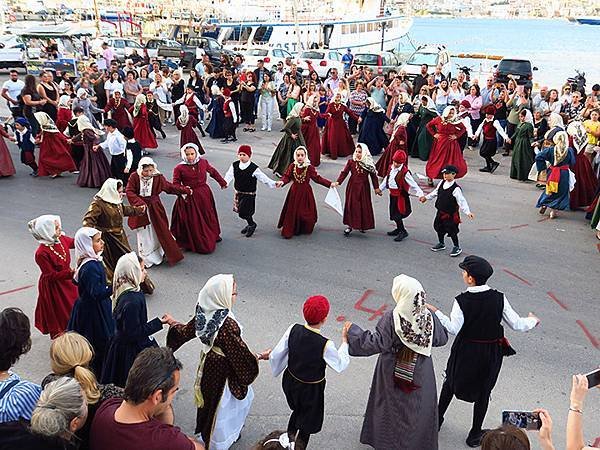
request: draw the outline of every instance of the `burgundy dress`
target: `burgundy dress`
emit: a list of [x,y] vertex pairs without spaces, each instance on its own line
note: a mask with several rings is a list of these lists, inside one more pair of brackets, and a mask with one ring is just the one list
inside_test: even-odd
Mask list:
[[[426,173],[429,178],[434,179],[442,179],[441,171],[445,165],[453,165],[459,170],[455,178],[462,178],[467,172],[467,165],[462,154],[458,140],[467,131],[462,123],[444,123],[441,117],[436,117],[426,125],[427,132],[432,135],[439,134],[439,138],[435,139],[426,166]],[[456,139],[450,140],[449,135],[456,135]]]
[[180,138],[180,148],[187,144],[192,143],[197,145],[199,149],[199,154],[205,154],[204,150],[197,134],[194,128],[196,127],[198,123],[197,119],[193,116],[189,114],[188,120],[185,126],[181,125],[179,120],[176,121],[176,125],[177,129],[181,131]]
[[127,100],[123,98],[121,98],[118,105],[113,97],[108,102],[104,109],[105,113],[111,112],[111,118],[117,122],[117,128],[122,132],[124,128],[132,126],[128,110],[131,106]]
[[0,125],[0,177],[6,177],[14,175],[16,172],[10,153],[6,144],[3,138],[10,138],[9,134]]
[[41,271],[41,275],[38,284],[38,299],[35,311],[35,327],[43,334],[48,334],[53,339],[66,330],[73,306],[78,296],[77,286],[72,281],[73,273],[70,267],[71,259],[69,250],[74,248],[74,240],[66,236],[60,236],[60,243],[52,246],[40,245],[35,254],[35,260]]
[[354,142],[344,118],[344,113],[356,120],[360,117],[343,104],[329,103],[325,114],[329,113],[332,117],[329,117],[325,126],[322,143],[322,153],[328,155],[333,159],[337,159],[338,156],[343,157],[351,155],[354,151]]
[[389,168],[392,163],[393,156],[396,151],[401,150],[408,153],[407,150],[407,134],[406,127],[400,125],[393,138],[388,145],[385,150],[376,163],[377,174],[382,178],[386,176]]
[[222,187],[227,186],[226,182],[216,169],[210,165],[206,159],[201,159],[195,164],[188,164],[182,163],[174,167],[173,178],[173,183],[177,185],[188,186],[192,189],[193,194],[185,199],[178,198],[173,208],[171,230],[179,246],[187,250],[202,254],[208,254],[214,252],[216,245],[221,233],[215,202],[212,192],[207,182],[207,173]]
[[593,167],[585,155],[583,150],[576,154],[576,160],[573,169],[576,181],[573,191],[570,192],[570,208],[574,210],[588,207],[593,203],[598,186],[598,180],[594,173]]
[[[133,117],[133,122],[134,136],[136,140],[144,150],[148,148],[152,149],[159,148],[155,137],[151,131],[148,116],[148,111],[146,105],[142,104],[138,113],[138,115]],[[133,113],[134,108],[133,105],[130,109],[130,113]]]
[[312,189],[310,185],[310,180],[329,188],[332,182],[320,176],[312,165],[302,168],[297,168],[293,162],[288,168],[280,181],[286,184],[292,181],[292,185],[286,197],[280,216],[278,224],[278,228],[282,228],[281,234],[284,238],[289,239],[295,235],[306,234],[311,234],[317,221],[317,209]]
[[138,173],[134,172],[130,176],[126,189],[127,198],[131,206],[147,206],[146,213],[140,216],[128,216],[128,225],[133,230],[147,226],[151,223],[159,241],[165,253],[169,265],[173,265],[183,259],[183,255],[181,251],[169,229],[168,218],[165,210],[159,196],[163,192],[174,195],[189,194],[189,189],[183,186],[173,184],[167,181],[162,174],[155,175],[152,184],[151,196],[147,197],[140,196],[140,178]]
[[64,133],[68,126],[68,123],[73,117],[71,109],[62,107],[58,108],[56,123],[56,126],[62,134]]
[[65,172],[73,172],[77,170],[76,166],[71,156],[70,146],[67,142],[67,137],[60,132],[52,132],[42,131],[39,136],[41,137],[40,149],[38,162],[39,168],[38,172],[39,176],[45,176],[56,175]]
[[[304,108],[301,114],[302,123],[301,128],[301,132],[304,138],[308,152],[309,159],[312,165],[316,167],[320,166],[321,144],[321,139],[317,123],[317,119],[322,115],[319,112],[311,108]],[[306,118],[310,118],[310,121],[306,120]]]
[[93,130],[87,129],[72,139],[73,144],[82,144],[84,149],[83,158],[79,167],[80,172],[77,181],[77,185],[81,187],[86,187],[97,188],[101,187],[106,180],[111,177],[111,167],[101,147],[94,151],[93,147],[97,138],[96,134]]
[[344,224],[354,229],[364,230],[375,229],[375,224],[369,182],[370,177],[374,190],[380,186],[375,172],[371,173],[367,171],[354,160],[349,160],[336,181],[341,184],[345,180],[349,173],[351,175],[346,188],[346,192],[343,219]]

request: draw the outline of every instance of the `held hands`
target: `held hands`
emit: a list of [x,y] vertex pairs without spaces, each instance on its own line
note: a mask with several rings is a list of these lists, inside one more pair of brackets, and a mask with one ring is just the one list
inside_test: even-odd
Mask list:
[[425,305],[432,313],[436,313],[434,312],[438,311],[438,308],[428,303],[426,303]]
[[467,216],[469,217],[469,219],[473,220],[475,216],[474,215],[473,213],[469,213]]
[[449,135],[449,139],[452,140],[456,140],[457,138],[457,136],[455,135]]
[[292,139],[296,140],[298,138],[298,134],[296,134],[292,133],[291,135]]
[[330,186],[330,188],[333,188],[339,186],[339,183],[337,182],[332,182]]
[[275,187],[277,188],[281,188],[283,185],[284,184],[283,181],[278,181],[275,183]]
[[539,325],[540,321],[540,319],[535,315],[531,312],[529,312],[528,317],[533,318],[535,318],[537,322],[536,325],[536,326]]
[[509,138],[509,139],[504,140],[510,144],[512,143],[512,139]]
[[380,188],[376,188],[375,191],[376,195],[380,196],[384,195],[382,193],[382,191]]
[[169,326],[173,326],[179,323],[169,314],[167,313],[162,316],[161,321],[164,324],[168,324]]
[[439,136],[441,136],[437,133],[436,133],[433,135],[434,139],[439,139]]
[[272,349],[268,349],[264,351],[256,354],[257,359],[258,361],[263,360],[269,360],[270,355],[272,351]]
[[419,196],[419,201],[422,203],[426,203],[427,199],[426,196],[421,196],[420,198]]

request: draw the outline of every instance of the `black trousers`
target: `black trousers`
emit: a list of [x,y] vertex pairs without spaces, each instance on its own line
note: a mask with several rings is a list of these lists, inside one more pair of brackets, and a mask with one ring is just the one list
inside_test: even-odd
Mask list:
[[[487,412],[491,392],[485,392],[478,400],[474,402],[473,409],[473,413],[472,426],[469,435],[474,435],[481,432],[484,419]],[[445,380],[440,394],[438,410],[440,424],[442,423],[444,416],[453,398],[454,394],[449,384]]]

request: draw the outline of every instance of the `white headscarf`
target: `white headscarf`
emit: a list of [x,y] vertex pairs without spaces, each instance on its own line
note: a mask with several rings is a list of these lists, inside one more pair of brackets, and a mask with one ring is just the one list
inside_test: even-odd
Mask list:
[[583,124],[579,121],[572,121],[567,127],[567,134],[572,137],[573,141],[573,146],[578,154],[585,149],[588,144],[588,138],[587,133]]
[[58,133],[59,131],[51,117],[45,112],[35,112],[34,115],[40,126],[43,131],[54,133]]
[[[303,168],[309,166],[311,163],[309,159],[308,152],[305,146],[299,146],[294,150],[293,157],[294,161],[294,165],[299,168]],[[304,163],[300,164],[298,161],[297,157],[297,153],[299,150],[303,150],[306,156],[305,157]]]
[[117,301],[122,294],[129,291],[140,291],[140,285],[142,282],[142,269],[136,253],[130,252],[120,257],[116,264],[113,276],[113,283],[112,306],[113,310],[117,305]]
[[28,228],[33,237],[42,245],[50,246],[59,242],[59,238],[56,235],[56,223],[58,222],[60,228],[61,220],[59,216],[55,215],[43,215],[28,222]]
[[416,97],[420,100],[419,101],[424,97],[426,98],[426,102],[425,104],[421,103],[421,107],[422,106],[432,112],[437,116],[439,115],[435,103],[430,96],[423,95],[419,95]]
[[370,110],[376,113],[383,112],[384,112],[384,110],[377,102],[373,97],[368,97],[366,100],[369,110]]
[[218,85],[214,84],[211,87],[211,95],[214,96],[218,96],[222,94],[221,91],[221,90]]
[[59,98],[58,105],[59,109],[61,107],[70,109],[69,102],[71,100],[70,96],[66,95],[61,95]]
[[357,143],[355,147],[360,147],[362,150],[362,155],[360,159],[356,159],[356,152],[353,153],[353,160],[357,162],[363,169],[371,173],[376,173],[376,168],[371,154],[369,149],[367,145],[363,143]]
[[390,137],[390,141],[392,141],[397,133],[399,128],[402,126],[406,127],[410,119],[410,114],[408,113],[403,113],[398,116],[394,125],[393,131]]
[[179,123],[184,127],[187,125],[189,118],[189,111],[186,105],[181,105],[180,108],[180,115],[178,119]]
[[525,109],[525,122],[533,125],[534,123],[533,115],[529,109]]
[[548,124],[551,131],[554,127],[559,127],[564,128],[564,123],[563,119],[561,115],[557,113],[551,113],[549,117]]
[[77,98],[81,98],[85,95],[86,96],[88,95],[88,91],[87,90],[83,88],[79,88],[76,93]]
[[81,114],[77,119],[77,125],[79,132],[82,132],[87,129],[92,130],[96,135],[100,136],[104,135],[104,132],[93,127],[93,126],[89,118],[84,114]]
[[152,165],[154,168],[154,172],[152,176],[159,175],[160,173],[158,170],[157,165],[153,160],[152,158],[145,156],[147,157],[142,157],[139,162],[137,172],[141,179],[142,177],[143,179],[142,172],[143,170],[143,166],[148,165]]
[[96,254],[93,249],[92,238],[97,234],[102,233],[98,230],[90,227],[81,227],[75,235],[75,248],[76,270],[73,279],[78,282],[79,272],[85,263],[93,260],[98,261],[102,261],[102,257],[101,254]]
[[450,112],[454,111],[454,118],[456,118],[456,108],[453,106],[446,106],[443,111],[441,116],[444,121],[446,121],[448,116],[449,116]]
[[113,204],[122,204],[122,197],[118,190],[119,185],[123,185],[122,181],[112,178],[108,178],[103,184],[101,188],[95,196],[95,197],[103,200],[106,202]]
[[195,319],[196,335],[200,340],[201,344],[200,355],[200,360],[197,372],[196,380],[194,385],[196,406],[201,407],[204,405],[204,398],[201,389],[201,381],[206,355],[212,350],[223,353],[219,348],[213,348],[214,342],[220,329],[231,310],[233,305],[233,299],[234,278],[232,274],[220,274],[214,276],[209,279],[199,293],[195,314]]
[[[199,147],[194,143],[188,143],[183,146],[182,146],[180,150],[180,154],[182,159],[182,163],[179,164],[186,164],[191,165],[195,164],[199,161],[201,156],[199,151]],[[185,149],[187,149],[188,148],[192,148],[196,151],[196,156],[193,162],[189,162],[186,157],[185,153]]]
[[133,115],[136,118],[139,113],[140,109],[142,105],[146,103],[147,100],[145,95],[140,93],[136,96],[134,104]]
[[425,305],[425,292],[420,282],[413,278],[403,274],[393,278],[392,295],[396,303],[393,313],[395,331],[398,336],[404,345],[414,352],[428,357],[431,355],[433,328],[433,318],[430,312]]
[[292,109],[288,115],[287,117],[290,118],[295,118],[300,117],[301,112],[304,106],[304,104],[300,102],[297,102],[292,108]]

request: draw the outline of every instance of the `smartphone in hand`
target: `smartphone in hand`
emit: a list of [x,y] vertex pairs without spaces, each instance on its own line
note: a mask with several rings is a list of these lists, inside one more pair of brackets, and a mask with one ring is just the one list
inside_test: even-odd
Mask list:
[[510,425],[527,430],[539,430],[542,424],[539,415],[539,413],[531,411],[506,411],[502,411],[502,421],[503,425]]
[[599,385],[600,385],[600,368],[585,375],[588,381],[588,389],[590,389]]

